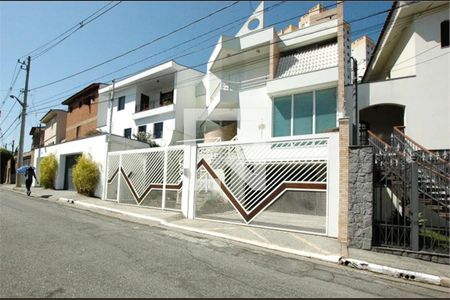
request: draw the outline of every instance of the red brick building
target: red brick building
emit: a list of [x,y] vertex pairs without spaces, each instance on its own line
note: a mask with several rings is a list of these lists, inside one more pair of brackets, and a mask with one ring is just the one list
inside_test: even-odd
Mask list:
[[69,141],[81,138],[95,134],[97,126],[98,95],[98,89],[104,85],[100,83],[93,83],[65,100],[62,104],[68,105],[67,121],[66,128],[66,141]]

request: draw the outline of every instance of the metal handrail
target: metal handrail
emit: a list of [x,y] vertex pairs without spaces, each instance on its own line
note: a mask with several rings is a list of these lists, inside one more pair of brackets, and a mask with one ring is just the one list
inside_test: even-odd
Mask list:
[[395,126],[392,136],[392,146],[399,151],[404,153],[411,158],[416,157],[419,163],[427,165],[431,169],[441,174],[445,177],[450,180],[450,163],[433,153],[409,137],[401,131],[402,126]]

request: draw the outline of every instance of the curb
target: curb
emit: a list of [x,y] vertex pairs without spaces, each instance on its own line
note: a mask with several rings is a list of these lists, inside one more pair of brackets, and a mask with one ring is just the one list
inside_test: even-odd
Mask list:
[[235,241],[256,246],[287,253],[302,256],[308,258],[312,258],[331,263],[333,263],[373,272],[399,278],[402,278],[409,281],[413,281],[436,285],[446,287],[450,287],[450,280],[449,278],[406,270],[399,269],[375,264],[355,259],[331,255],[324,255],[303,251],[282,247],[267,243],[242,239],[229,235],[191,227],[187,226],[174,224],[159,218],[150,217],[106,207],[79,202],[74,203],[76,204],[87,207],[88,207],[101,209],[134,217],[148,220],[156,222],[164,226],[195,232]]
[[389,267],[371,263],[355,259],[343,257],[339,259],[339,264],[362,270],[367,270],[372,272],[386,275],[411,281],[415,281],[430,284],[446,287],[450,287],[450,280],[449,278],[406,270]]
[[[213,236],[252,245],[278,251],[310,258],[312,258],[331,263],[339,264],[343,266],[348,266],[353,268],[404,279],[408,281],[420,282],[445,287],[450,287],[450,278],[423,273],[400,269],[384,266],[346,257],[331,255],[324,255],[303,251],[277,246],[272,244],[238,238],[230,235],[204,230],[182,225],[173,224],[168,221],[158,218],[138,214],[88,203],[84,203],[78,200],[63,197],[59,197],[57,200],[63,201],[80,206],[99,209],[146,220],[152,221],[160,224],[164,226]],[[12,191],[20,192],[13,188]]]
[[[230,235],[209,231],[191,227],[187,226],[174,224],[162,219],[157,218],[138,214],[134,213],[126,212],[112,208],[109,208],[93,204],[89,204],[76,201],[75,200],[75,204],[87,207],[101,209],[106,210],[112,212],[119,213],[133,217],[147,220],[157,222],[164,226],[185,230],[204,234],[226,239],[244,243],[249,244],[256,246],[284,252],[292,254],[299,255],[305,257],[318,259],[322,261],[334,263],[339,263],[341,256],[329,255],[323,255],[278,246],[266,243],[238,238]],[[67,198],[61,199],[66,200]]]

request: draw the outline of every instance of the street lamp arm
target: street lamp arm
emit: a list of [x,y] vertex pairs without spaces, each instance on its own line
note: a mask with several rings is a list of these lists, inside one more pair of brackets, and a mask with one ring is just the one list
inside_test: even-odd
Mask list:
[[14,95],[10,95],[10,98],[17,100],[22,107],[24,107],[24,103],[19,99],[15,96]]

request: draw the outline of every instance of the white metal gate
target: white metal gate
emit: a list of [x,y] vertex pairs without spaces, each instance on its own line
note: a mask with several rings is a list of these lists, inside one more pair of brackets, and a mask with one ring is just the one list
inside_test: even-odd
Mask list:
[[182,177],[183,173],[184,153],[184,146],[171,146],[171,147],[143,149],[115,152],[110,153],[108,159],[107,177],[106,198],[110,200],[115,200],[122,203],[167,209],[181,210]]
[[328,169],[328,138],[310,138],[308,139],[253,143],[231,142],[199,145],[197,153],[197,169],[195,207],[195,216],[198,218],[266,227],[326,234],[328,199],[327,187]]

